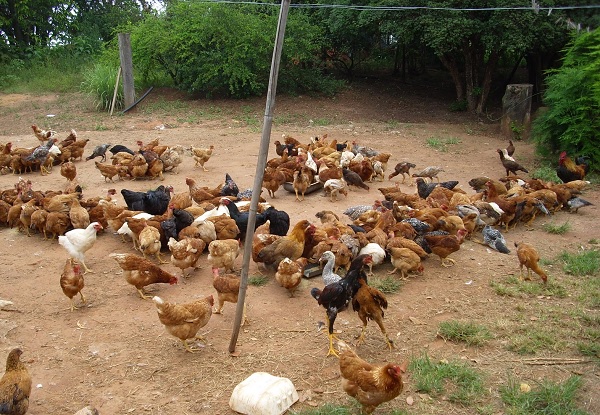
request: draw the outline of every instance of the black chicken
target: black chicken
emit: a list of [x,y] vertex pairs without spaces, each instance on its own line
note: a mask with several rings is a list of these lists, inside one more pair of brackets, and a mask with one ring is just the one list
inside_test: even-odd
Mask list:
[[344,180],[350,185],[356,186],[364,189],[369,190],[369,186],[364,183],[364,182],[359,175],[355,172],[349,169],[344,167],[342,171]]
[[426,183],[424,179],[420,177],[415,180],[417,188],[417,192],[419,196],[423,199],[426,199],[431,193],[434,189],[434,188],[438,186],[438,183]]
[[[240,212],[237,206],[234,202],[227,198],[223,198],[220,203],[224,205],[229,209],[230,217],[235,220],[237,226],[240,232],[239,237],[242,240],[244,240],[246,235],[246,231],[248,224],[249,216],[249,212]],[[265,217],[264,213],[260,213],[256,215],[255,228],[265,223],[267,219]]]
[[231,196],[236,197],[239,193],[239,188],[228,173],[226,173],[225,183],[221,191],[221,196]]
[[271,206],[263,212],[265,223],[268,219],[270,222],[270,234],[282,236],[286,236],[290,226],[290,218],[288,214],[284,211],[278,210],[272,206]]
[[102,162],[106,162],[106,152],[110,146],[110,144],[103,144],[95,147],[91,155],[87,156],[85,160],[88,161],[97,157],[102,157]]
[[168,208],[173,188],[172,186],[166,186],[161,185],[157,189],[146,192],[138,192],[125,189],[121,189],[121,193],[129,210],[143,211],[153,215],[162,215]]
[[311,290],[311,294],[317,301],[319,305],[323,306],[326,310],[326,315],[328,326],[329,348],[327,356],[332,355],[339,356],[333,345],[333,339],[336,338],[333,332],[333,328],[337,313],[346,309],[349,305],[356,294],[360,287],[359,277],[367,281],[367,276],[363,270],[363,266],[373,263],[371,255],[363,254],[354,259],[351,264],[350,268],[345,277],[339,281],[325,286],[322,291],[315,287]]
[[135,155],[135,152],[132,150],[122,145],[113,145],[109,150],[113,155],[118,153],[120,152],[124,152],[133,155]]

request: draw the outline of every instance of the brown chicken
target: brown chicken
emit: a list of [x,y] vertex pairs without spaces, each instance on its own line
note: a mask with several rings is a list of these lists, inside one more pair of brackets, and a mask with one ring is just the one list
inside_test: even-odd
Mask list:
[[163,171],[164,166],[162,160],[158,158],[156,159],[151,161],[148,165],[148,171],[147,169],[146,175],[152,178],[157,178],[161,180],[164,180]]
[[45,227],[45,231],[46,235],[52,234],[52,239],[56,239],[60,235],[64,235],[70,225],[70,221],[68,215],[62,212],[48,212],[46,219]]
[[138,178],[141,178],[145,176],[148,170],[148,164],[142,154],[138,154],[133,158],[131,162],[128,166],[128,171],[134,181]]
[[31,222],[30,227],[37,230],[39,233],[44,235],[44,239],[47,239],[46,229],[45,229],[48,212],[43,209],[37,209],[31,214],[30,221]]
[[208,251],[209,253],[207,259],[212,268],[213,275],[219,272],[219,269],[222,268],[226,271],[234,271],[235,259],[239,256],[240,250],[240,242],[235,239],[227,239],[223,240],[214,240],[208,244]]
[[203,166],[210,158],[214,150],[214,146],[210,144],[210,147],[206,149],[200,148],[196,148],[192,146],[190,149],[192,153],[194,159],[196,163],[195,166],[196,167],[200,165],[204,171],[209,171]]
[[523,265],[527,270],[527,274],[526,280],[530,280],[532,271],[539,275],[544,283],[545,285],[547,282],[547,274],[540,268],[538,263],[540,259],[540,257],[536,249],[532,245],[525,243],[521,242],[519,243],[515,242],[514,244],[517,249],[517,254],[519,262],[520,274],[520,279],[523,280]]
[[71,258],[66,260],[64,268],[60,278],[60,285],[64,294],[71,300],[71,312],[78,308],[75,306],[73,298],[78,294],[80,295],[82,303],[86,303],[86,299],[81,291],[84,287],[84,277],[80,265]]
[[389,363],[384,365],[378,366],[370,364],[362,359],[344,343],[340,341],[338,345],[341,351],[340,358],[340,369],[342,380],[342,387],[347,394],[357,400],[362,406],[362,411],[366,414],[371,414],[381,404],[392,400],[398,396],[403,390],[402,374],[403,370],[401,366]]
[[168,283],[172,285],[177,283],[177,277],[170,273],[161,269],[161,268],[150,261],[140,256],[133,254],[110,253],[108,257],[115,259],[121,268],[128,284],[135,286],[141,298],[144,299],[150,298],[150,296],[146,296],[143,290],[145,286],[156,283]]
[[263,262],[266,266],[273,270],[276,270],[280,262],[287,257],[294,261],[302,256],[304,250],[305,234],[306,229],[314,226],[307,220],[300,220],[293,228],[289,234],[276,240],[271,244],[265,247],[258,253],[257,258],[259,262]]
[[394,269],[388,273],[393,274],[399,270],[401,274],[401,279],[407,279],[409,272],[418,272],[420,275],[424,269],[422,265],[420,256],[411,249],[403,247],[387,247],[391,257],[391,262],[394,267]]
[[78,198],[73,198],[70,203],[69,218],[74,228],[83,229],[90,225],[90,219],[88,211],[80,205]]
[[179,338],[188,352],[193,352],[199,350],[191,347],[188,343],[188,339],[198,339],[205,342],[203,338],[197,334],[200,328],[204,327],[209,321],[212,315],[212,308],[214,304],[214,299],[212,295],[206,297],[190,303],[182,304],[170,303],[163,300],[159,296],[154,296],[153,299],[157,309],[159,319],[169,333],[175,337]]
[[[310,185],[310,177],[307,173],[305,168],[297,170],[294,173],[293,187],[295,192],[297,202],[298,201],[303,201],[305,197],[305,193]],[[299,193],[303,197],[299,199]]]
[[364,278],[359,277],[358,282],[360,287],[352,299],[352,309],[357,312],[359,317],[363,324],[362,330],[358,338],[358,343],[363,342],[367,326],[368,320],[374,320],[378,325],[385,339],[387,345],[390,350],[394,348],[393,342],[389,337],[383,323],[384,311],[388,306],[387,300],[384,294],[379,290],[373,287],[369,286]]
[[304,269],[308,262],[307,258],[301,257],[294,261],[293,261],[288,258],[284,258],[280,263],[275,274],[276,281],[284,288],[288,290],[290,297],[294,297],[294,293],[300,284],[303,276]]
[[36,137],[40,142],[45,143],[49,138],[53,137],[56,133],[55,131],[51,130],[44,130],[40,128],[36,125],[31,125],[33,132]]
[[23,415],[27,413],[32,384],[31,376],[25,366],[20,360],[22,353],[22,349],[16,348],[9,352],[6,362],[6,369],[4,374],[0,380],[0,413],[8,415]]
[[[467,231],[463,229],[457,231],[457,235],[425,235],[424,238],[431,250],[433,254],[437,255],[440,258],[442,266],[448,267],[455,263],[454,259],[448,258],[450,254],[459,250]],[[448,264],[449,261],[452,264]]]
[[281,170],[277,169],[270,168],[266,168],[264,174],[263,179],[263,183],[262,187],[266,189],[271,197],[275,199],[275,193],[286,180],[286,175]]
[[62,164],[60,170],[60,174],[68,180],[66,181],[73,181],[75,178],[77,174],[77,170],[75,164],[72,162],[68,161],[68,162]]
[[189,276],[184,272],[188,268],[195,267],[202,253],[206,246],[206,244],[202,239],[194,238],[183,238],[178,241],[171,237],[168,242],[168,246],[171,253],[171,263],[182,270],[182,276],[185,277]]
[[161,236],[160,231],[156,228],[145,223],[144,227],[138,236],[139,242],[139,248],[142,253],[144,258],[148,255],[154,255],[160,264],[168,263],[168,261],[164,261],[160,255],[161,245]]
[[126,166],[123,166],[119,164],[114,165],[112,164],[105,164],[95,161],[95,165],[96,167],[104,178],[105,182],[109,180],[114,183],[113,177],[117,176],[121,177],[120,172],[125,173],[128,171]]
[[196,203],[201,204],[206,201],[210,201],[216,197],[220,196],[220,189],[210,189],[207,187],[203,187],[197,184],[196,181],[191,178],[186,178],[185,182],[189,188],[189,192],[191,197]]
[[[213,286],[217,292],[218,306],[212,311],[216,314],[222,314],[222,310],[225,302],[237,303],[240,284],[240,278],[234,274],[229,274],[219,275],[218,273],[213,275]],[[246,310],[246,306],[244,303],[242,325],[247,324]]]
[[209,217],[207,220],[213,223],[215,228],[216,236],[218,240],[232,239],[236,239],[239,235],[240,231],[234,219],[226,215],[217,216]]

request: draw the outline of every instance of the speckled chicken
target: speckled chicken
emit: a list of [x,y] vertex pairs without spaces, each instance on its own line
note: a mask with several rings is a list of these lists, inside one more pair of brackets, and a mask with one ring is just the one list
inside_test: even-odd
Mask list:
[[276,281],[284,288],[288,290],[290,297],[294,297],[294,294],[302,280],[303,272],[305,267],[308,262],[307,258],[301,257],[294,261],[289,258],[284,258],[279,264],[275,276]]
[[442,167],[438,166],[429,166],[417,173],[413,173],[411,177],[416,177],[429,178],[432,182],[434,177],[435,178],[436,178],[439,184],[439,179],[438,174],[445,171]]

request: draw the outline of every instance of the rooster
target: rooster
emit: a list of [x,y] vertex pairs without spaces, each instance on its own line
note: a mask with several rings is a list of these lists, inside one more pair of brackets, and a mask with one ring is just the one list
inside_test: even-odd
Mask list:
[[84,261],[85,259],[84,253],[92,248],[96,240],[97,231],[104,229],[98,222],[92,222],[84,229],[73,229],[67,232],[63,235],[59,236],[58,240],[59,244],[65,248],[72,258],[82,265],[84,267],[85,273],[94,272],[88,268]]
[[332,283],[326,286],[321,290],[315,287],[311,291],[311,296],[317,300],[318,304],[326,309],[326,316],[328,327],[329,348],[327,356],[333,355],[339,356],[333,345],[334,334],[333,329],[337,313],[344,310],[349,306],[360,287],[359,278],[367,280],[367,276],[362,269],[364,265],[369,265],[372,261],[371,255],[360,255],[354,259],[346,276],[338,282]]
[[590,168],[587,158],[584,156],[577,157],[575,161],[568,157],[566,151],[560,152],[559,161],[559,165],[556,170],[557,176],[565,183],[577,180],[584,180]]

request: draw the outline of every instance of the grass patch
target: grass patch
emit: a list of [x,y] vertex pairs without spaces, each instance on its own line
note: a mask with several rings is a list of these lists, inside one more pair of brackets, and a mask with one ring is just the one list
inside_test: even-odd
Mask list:
[[588,413],[577,408],[575,402],[577,393],[582,386],[582,381],[580,377],[573,376],[561,383],[556,383],[549,381],[544,381],[534,388],[529,392],[521,392],[520,383],[512,379],[508,381],[508,385],[500,388],[500,395],[503,402],[508,406],[506,414],[523,415],[533,414],[556,415],[583,415]]
[[330,404],[326,404],[321,407],[312,409],[307,409],[300,411],[296,411],[290,410],[290,414],[295,415],[350,415],[353,413],[350,409],[337,405]]
[[532,178],[544,181],[549,181],[555,183],[559,183],[563,182],[557,176],[555,168],[549,167],[542,167],[537,169],[532,173]]
[[554,234],[562,235],[571,230],[571,226],[569,222],[567,221],[562,224],[548,223],[547,223],[543,225],[543,230],[547,232],[547,233]]
[[433,396],[445,395],[450,402],[458,403],[466,406],[470,406],[481,400],[485,393],[482,374],[465,364],[450,362],[441,362],[435,363],[431,361],[429,357],[426,355],[422,357],[413,359],[409,365],[413,383],[418,391],[427,393]]
[[566,252],[561,253],[557,258],[564,262],[563,269],[566,273],[577,276],[592,275],[597,274],[600,268],[600,251],[594,250],[587,251],[582,251],[574,254]]
[[431,137],[426,140],[426,146],[442,152],[448,152],[448,145],[455,145],[460,143],[460,139],[452,137],[444,139],[435,137]]
[[565,345],[557,339],[554,332],[543,330],[535,326],[530,325],[521,329],[520,332],[511,335],[507,349],[521,355],[533,355],[540,351],[557,350],[561,349]]
[[395,278],[391,276],[387,276],[382,279],[373,279],[369,281],[369,285],[381,291],[386,294],[391,294],[399,292],[402,286],[402,282]]
[[[510,276],[499,282],[491,280],[490,285],[494,290],[497,295],[511,297],[526,297],[543,295],[548,296],[553,296],[559,298],[565,298],[568,294],[567,289],[557,282],[550,279],[547,284],[541,283],[541,279],[537,278],[537,274],[532,273],[532,281],[520,281],[518,276]],[[524,276],[526,275],[526,271],[524,271]]]
[[438,335],[444,339],[457,342],[463,342],[469,345],[474,345],[479,346],[484,344],[493,337],[489,330],[484,326],[478,325],[469,322],[449,321],[441,322],[438,328]]
[[322,118],[318,118],[311,121],[314,126],[327,126],[331,125],[331,121],[327,119]]
[[264,275],[253,275],[248,278],[248,284],[254,286],[262,286],[266,285],[269,281],[268,277]]

